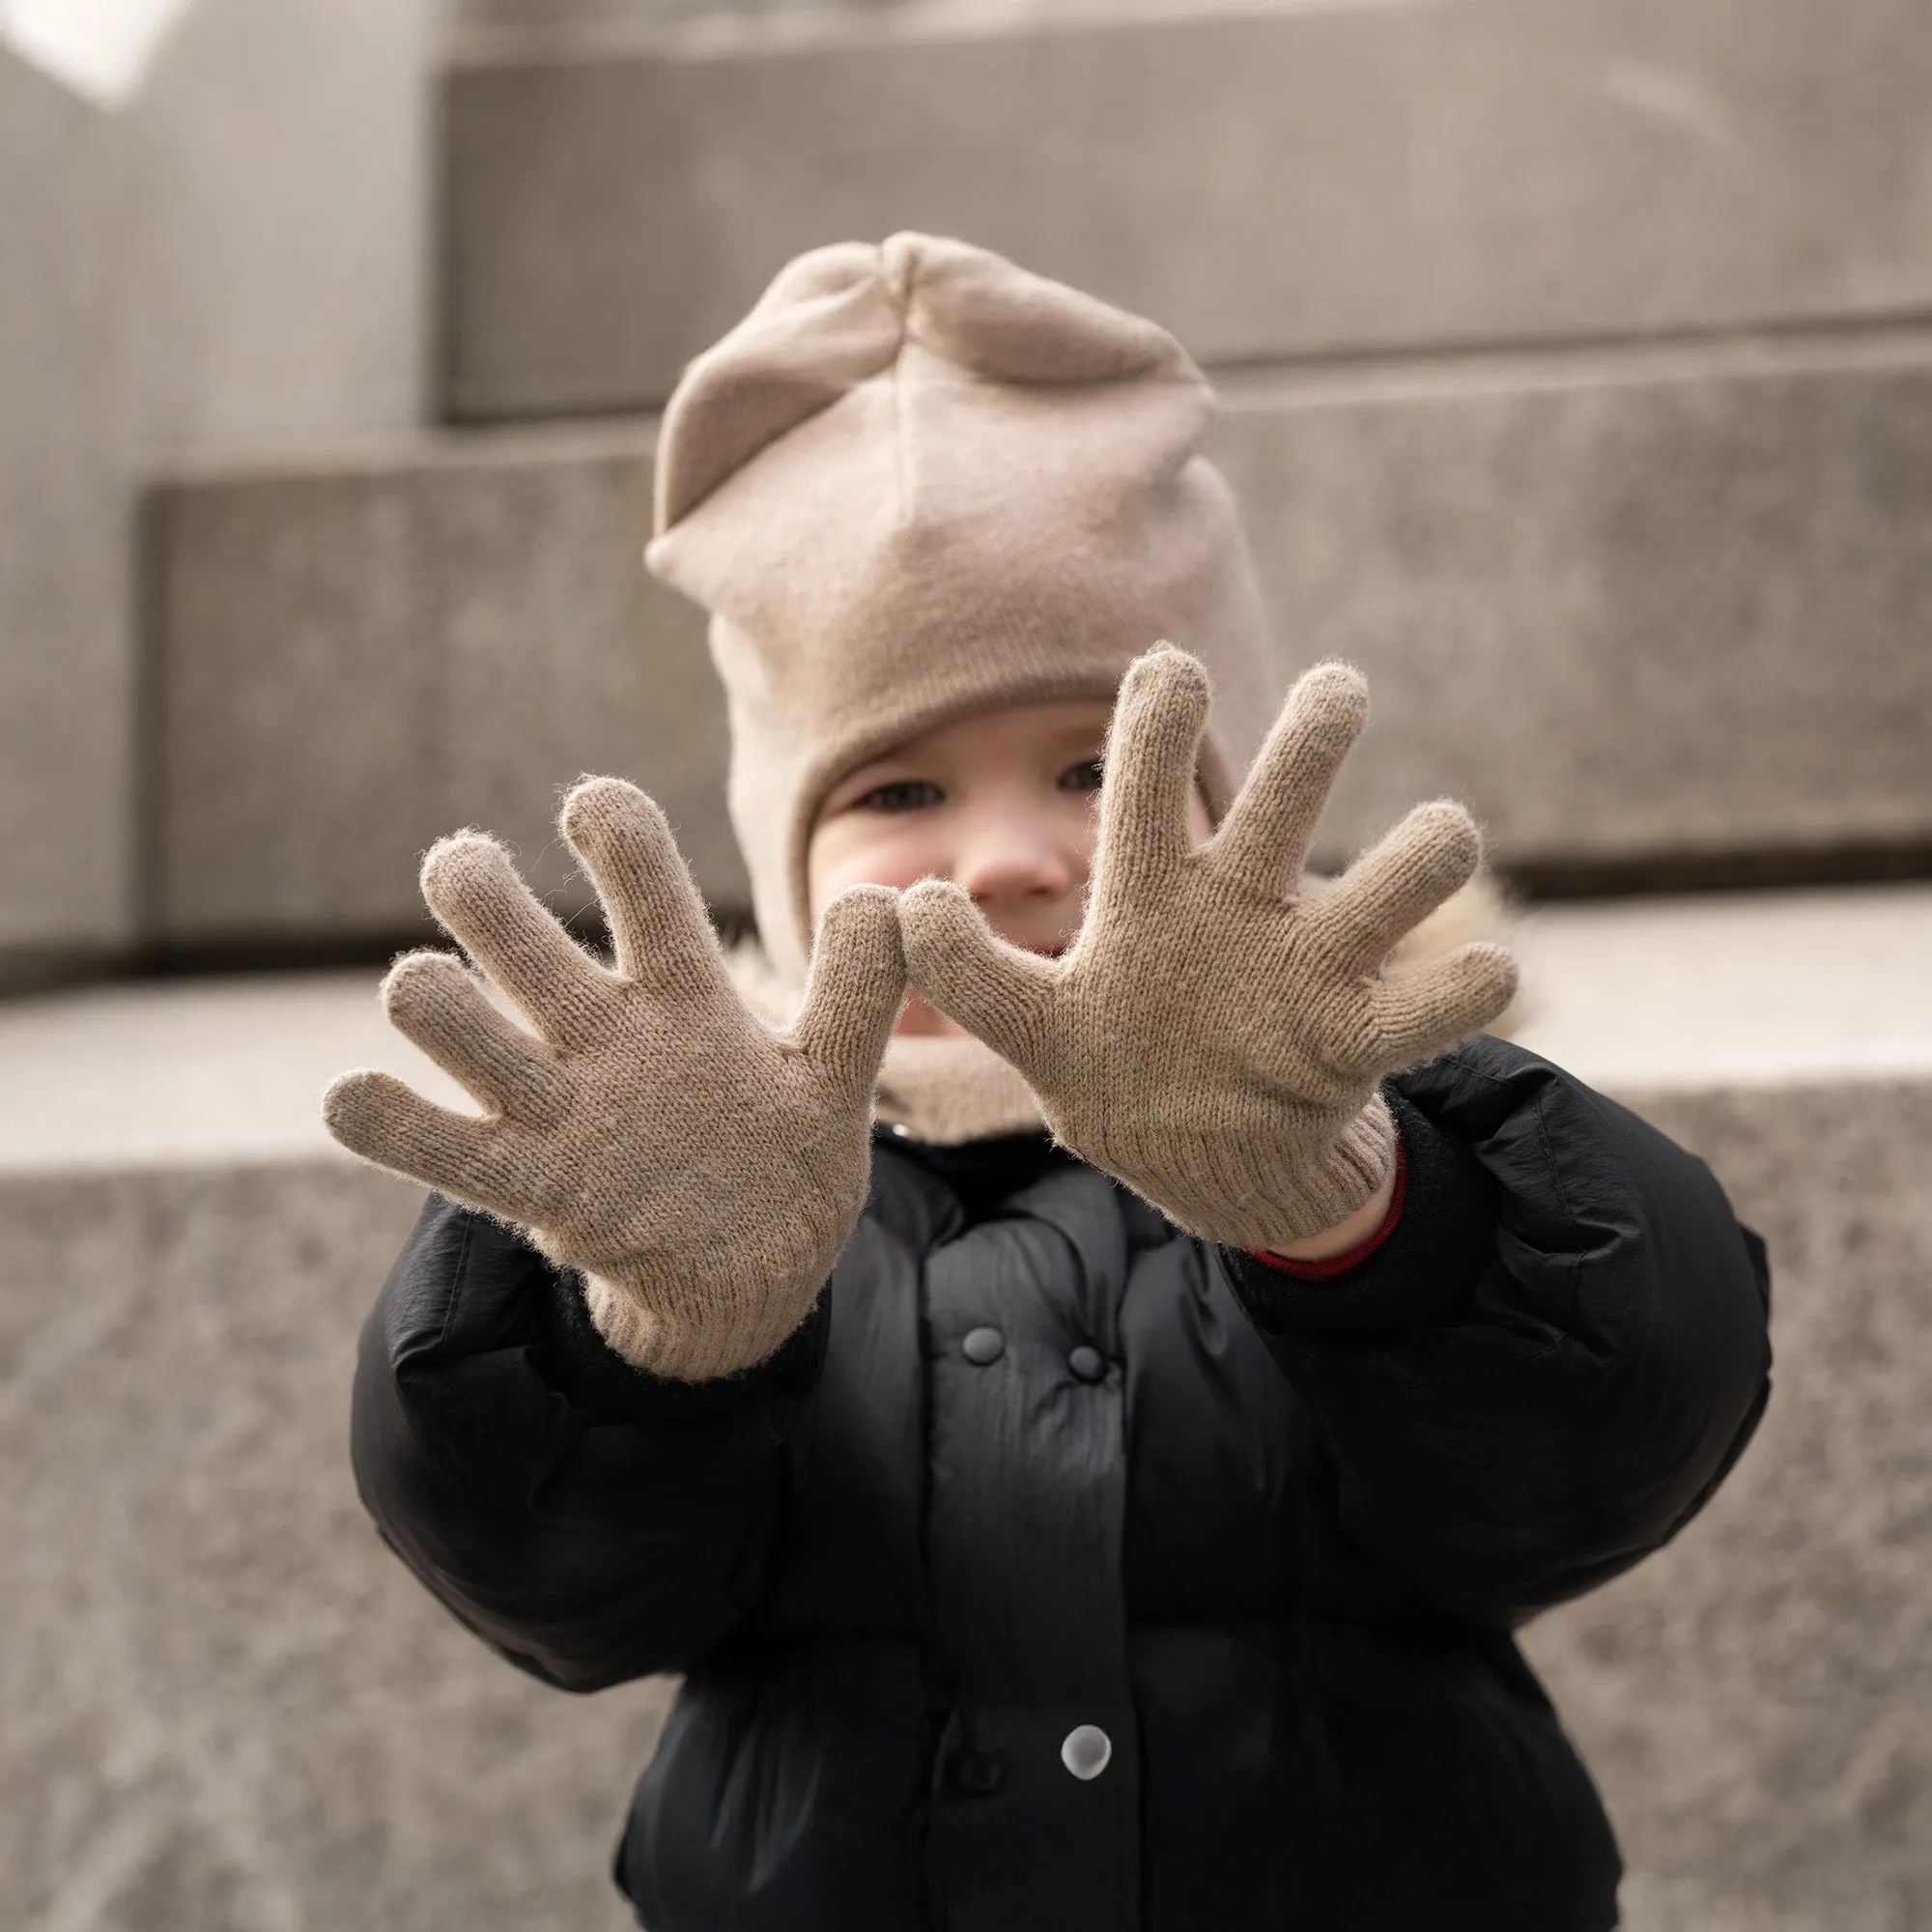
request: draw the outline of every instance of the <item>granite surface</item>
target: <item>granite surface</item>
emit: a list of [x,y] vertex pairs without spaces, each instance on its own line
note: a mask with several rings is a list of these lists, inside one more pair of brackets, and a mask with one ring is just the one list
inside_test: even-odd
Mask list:
[[[432,283],[430,84],[443,0],[199,0],[145,10],[158,43],[137,76],[111,72],[135,53],[141,7],[0,6],[13,43],[0,45],[0,991],[123,958],[135,939],[145,866],[151,712],[136,621],[134,497],[156,450],[207,442],[233,452],[420,421]],[[53,75],[82,80],[131,82],[120,99],[85,99]],[[49,71],[27,65],[15,49],[38,49]]]
[[[1511,1037],[1599,1088],[1690,1091],[1877,1079],[1932,1081],[1932,1006],[1924,999],[1924,961],[1932,956],[1932,883],[1545,905],[1510,918],[1506,935],[1523,969]],[[296,1160],[333,1153],[318,1100],[330,1078],[353,1065],[389,1070],[437,1103],[471,1112],[476,1105],[459,1084],[385,1022],[377,993],[381,968],[370,965],[317,973],[228,973],[98,985],[0,1002],[0,1173],[73,1174]]]
[[[1321,858],[1332,862],[1374,838],[1417,799],[1448,792],[1475,806],[1500,864],[1525,867],[1932,842],[1932,668],[1920,618],[1932,602],[1932,330],[1791,343],[1501,357],[1359,374],[1256,374],[1228,384],[1214,449],[1241,493],[1287,673],[1322,654],[1350,657],[1371,674],[1376,715],[1323,822]],[[653,425],[640,421],[436,439],[316,463],[203,470],[155,492],[154,651],[165,698],[155,929],[175,942],[403,934],[418,920],[415,861],[433,838],[467,822],[496,829],[566,907],[585,901],[551,827],[555,792],[584,769],[622,772],[661,798],[714,905],[743,905],[743,873],[722,811],[724,717],[696,611],[643,574]]]
[[[450,1622],[381,1547],[355,1500],[345,1460],[346,1388],[355,1330],[416,1205],[413,1190],[339,1163],[298,1162],[231,1170],[0,1180],[0,1457],[16,1475],[0,1503],[0,1924],[125,1932],[327,1932],[342,1926],[592,1928],[624,1922],[604,1874],[623,1803],[665,1705],[660,1684],[573,1700],[526,1681]],[[1778,1390],[1762,1434],[1713,1506],[1671,1548],[1616,1584],[1532,1626],[1527,1645],[1604,1786],[1631,1864],[1629,1921],[1634,1932],[1909,1932],[1932,1913],[1932,1539],[1922,1419],[1932,1393],[1932,1089],[1921,1081],[1638,1097],[1643,1111],[1705,1155],[1773,1248]]]
[[646,785],[670,813],[686,855],[714,904],[743,903],[743,872],[723,810],[724,718],[697,611],[645,575],[639,557],[649,526],[651,432],[646,428],[458,455],[421,444],[373,460],[216,475],[157,490],[151,502],[156,569],[151,601],[163,690],[164,740],[153,928],[172,941],[406,934],[424,918],[414,884],[418,857],[436,838],[471,823],[506,838],[536,883],[573,911],[591,899],[553,824],[559,793],[582,772],[619,772]]
[[1088,20],[944,6],[774,37],[715,23],[696,40],[521,41],[459,63],[447,83],[445,405],[465,420],[639,408],[664,399],[683,363],[737,320],[782,263],[805,248],[908,228],[961,236],[1160,320],[1209,363],[1921,313],[1932,303],[1932,136],[1922,107],[1932,81],[1932,17],[1917,0],[1451,0],[1208,10],[1129,6]]
[[123,235],[112,134],[97,113],[0,44],[0,987],[62,957],[123,947],[131,929],[133,662],[127,531],[129,497],[121,461],[120,341],[115,322]]
[[356,1328],[420,1200],[415,1190],[338,1162],[213,1172],[0,1182],[0,1463],[14,1474],[0,1501],[0,1924],[44,1932],[340,1932],[340,1928],[585,1932],[629,1922],[606,1874],[629,1785],[653,1742],[665,1694],[648,1684],[580,1701],[527,1681],[449,1620],[382,1546],[355,1497],[346,1456],[348,1377]]
[[1257,378],[1229,387],[1216,450],[1243,502],[1275,632],[1289,666],[1340,655],[1368,672],[1376,705],[1368,733],[1338,784],[1323,837],[1343,849],[1380,832],[1416,799],[1447,792],[1473,805],[1500,860],[1519,867],[1932,840],[1932,663],[1921,621],[1932,601],[1932,332],[1520,359],[1322,378]]
[[1633,1868],[1630,1921],[1635,1932],[1902,1932],[1932,1921],[1932,1452],[1924,1432],[1932,1380],[1932,1086],[1877,1084],[1724,1094],[1632,1096],[1641,1112],[1712,1162],[1743,1216],[1769,1240],[1775,1275],[1776,1394],[1758,1437],[1709,1509],[1669,1548],[1619,1581],[1532,1625],[1525,1643],[1603,1786]]

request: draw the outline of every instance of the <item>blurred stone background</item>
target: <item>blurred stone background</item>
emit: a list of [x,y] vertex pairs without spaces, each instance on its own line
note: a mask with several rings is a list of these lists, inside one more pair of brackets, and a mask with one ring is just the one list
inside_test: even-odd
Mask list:
[[562,906],[582,906],[549,826],[555,791],[582,769],[624,771],[663,798],[722,918],[742,915],[743,883],[720,810],[723,727],[696,616],[642,576],[654,412],[678,372],[800,247],[910,226],[961,234],[1156,316],[1186,339],[1225,391],[1218,452],[1245,499],[1288,671],[1331,652],[1370,669],[1378,716],[1324,831],[1337,860],[1421,794],[1466,797],[1525,900],[1526,1040],[1637,1105],[1710,1158],[1776,1264],[1779,1390],[1762,1436],[1708,1516],[1634,1577],[1532,1627],[1527,1642],[1605,1788],[1632,1866],[1626,1916],[1639,1932],[1906,1932],[1932,1914],[1932,16],[1918,0],[924,0],[833,9],[805,0],[0,0],[0,1924],[47,1932],[619,1926],[608,1852],[667,1687],[572,1700],[525,1683],[444,1619],[376,1542],[350,1492],[343,1438],[353,1334],[415,1205],[411,1190],[339,1161],[314,1119],[321,1082],[357,1061],[439,1080],[383,1031],[371,993],[385,952],[420,935],[415,855],[464,821],[502,831]]

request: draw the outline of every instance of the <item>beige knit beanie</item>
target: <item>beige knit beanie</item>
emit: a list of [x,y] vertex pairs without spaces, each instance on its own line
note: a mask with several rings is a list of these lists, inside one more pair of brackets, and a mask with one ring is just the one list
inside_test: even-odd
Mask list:
[[712,651],[727,694],[732,742],[729,803],[765,947],[781,980],[801,983],[810,946],[805,856],[817,809],[842,776],[894,744],[969,712],[1030,700],[1115,694],[1128,664],[1159,639],[1179,643],[1208,666],[1215,694],[1200,776],[1212,813],[1225,810],[1277,705],[1256,584],[1231,491],[1199,448],[1213,412],[1212,391],[1181,347],[1160,327],[961,242],[903,233],[879,245],[843,243],[800,256],[780,274],[744,322],[688,367],[667,409],[657,454],[656,532],[645,555],[650,569],[710,611]]

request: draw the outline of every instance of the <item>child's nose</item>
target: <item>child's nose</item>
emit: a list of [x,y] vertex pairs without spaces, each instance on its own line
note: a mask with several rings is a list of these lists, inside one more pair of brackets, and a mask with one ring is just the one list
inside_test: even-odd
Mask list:
[[1008,830],[978,838],[959,854],[953,878],[981,906],[1003,900],[1063,897],[1077,889],[1082,875],[1074,855],[1057,840]]

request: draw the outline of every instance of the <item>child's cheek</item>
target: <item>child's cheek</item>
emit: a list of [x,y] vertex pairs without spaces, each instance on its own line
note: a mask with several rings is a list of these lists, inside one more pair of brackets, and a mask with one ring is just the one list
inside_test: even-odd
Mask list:
[[903,890],[924,877],[951,875],[943,842],[917,822],[922,814],[850,814],[827,821],[814,832],[808,855],[809,893],[813,920],[838,894],[858,884],[875,884]]

